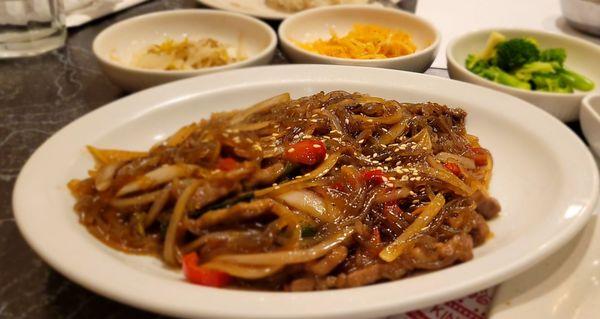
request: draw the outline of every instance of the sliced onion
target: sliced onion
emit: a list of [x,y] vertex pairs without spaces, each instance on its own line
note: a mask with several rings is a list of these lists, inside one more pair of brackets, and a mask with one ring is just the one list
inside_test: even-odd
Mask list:
[[232,124],[237,124],[241,122],[253,114],[261,112],[266,110],[278,104],[289,102],[291,99],[289,93],[283,93],[260,102],[246,109],[242,110],[233,117],[230,122]]
[[384,203],[396,201],[399,199],[405,198],[409,196],[410,194],[410,189],[403,187],[401,188],[397,188],[390,190],[384,190],[380,193],[378,193],[376,197],[374,199],[374,203]]
[[266,253],[226,255],[221,255],[214,258],[213,261],[225,262],[230,263],[234,263],[242,265],[271,266],[291,264],[302,263],[317,259],[323,256],[350,236],[354,231],[354,227],[346,227],[346,228],[318,244],[310,248],[301,250],[291,250]]
[[194,123],[190,124],[181,128],[174,134],[167,139],[165,143],[167,146],[172,147],[179,145],[181,143],[191,135],[198,128],[198,124]]
[[455,162],[464,168],[469,169],[473,169],[477,168],[473,160],[469,158],[455,154],[450,153],[446,152],[441,152],[435,155],[435,157],[439,160],[443,162],[449,162],[447,161]]
[[320,196],[313,192],[308,190],[295,190],[277,196],[277,198],[294,208],[300,211],[316,218],[322,221],[331,222],[336,218],[328,214],[325,202]]
[[243,266],[235,264],[223,262],[216,261],[212,261],[201,265],[203,267],[221,271],[235,277],[247,279],[258,279],[266,277],[271,275],[283,269],[283,266],[264,266],[260,267],[250,266]]
[[132,206],[149,204],[155,201],[159,196],[161,191],[153,191],[155,192],[146,193],[138,196],[126,198],[114,199],[110,202],[111,206],[118,208],[124,208]]
[[186,187],[176,203],[172,214],[170,218],[165,238],[163,253],[163,257],[166,262],[171,265],[176,265],[176,236],[179,223],[185,214],[188,200],[189,200],[199,186],[201,181],[199,180],[194,180],[191,184]]
[[144,227],[147,227],[151,225],[162,210],[166,204],[170,196],[171,187],[168,185],[162,189],[154,202],[150,208],[144,219]]
[[256,197],[261,197],[266,195],[270,193],[282,193],[288,191],[292,187],[300,183],[303,183],[307,181],[321,177],[328,173],[335,165],[340,156],[340,153],[333,153],[335,154],[328,155],[324,162],[319,165],[316,169],[305,175],[289,182],[256,191],[254,193]]
[[442,194],[438,194],[423,210],[412,224],[399,236],[398,236],[394,242],[387,246],[379,253],[379,257],[385,261],[388,262],[394,261],[397,257],[401,255],[410,243],[416,239],[416,237],[428,229],[429,225],[445,204],[445,199]]
[[88,151],[92,154],[96,163],[102,164],[106,164],[114,162],[123,162],[148,155],[148,153],[146,152],[131,151],[108,149],[101,149],[91,146],[87,146]]
[[449,171],[445,169],[437,169],[429,167],[419,167],[418,170],[427,175],[431,177],[447,183],[449,188],[453,190],[457,194],[465,196],[469,196],[475,191],[467,185],[460,179],[455,175]]
[[355,120],[359,120],[359,121],[371,123],[386,124],[394,124],[404,119],[405,115],[403,112],[398,112],[392,115],[380,117],[371,117],[363,115],[352,115],[352,116]]
[[196,165],[177,164],[175,165],[164,165],[148,173],[132,182],[128,183],[119,190],[116,195],[121,196],[131,193],[152,188],[159,185],[166,183],[176,178],[187,177],[193,174],[197,167]]
[[384,135],[379,139],[379,143],[385,145],[392,143],[398,136],[406,130],[407,126],[406,121],[403,121],[396,124]]
[[98,172],[94,178],[95,186],[98,191],[104,191],[108,189],[112,183],[115,174],[117,170],[121,165],[121,162],[113,162],[105,165],[100,168]]
[[260,231],[249,229],[251,230],[239,231],[217,231],[208,233],[185,245],[181,250],[183,254],[196,250],[211,241],[236,241],[241,239],[239,238],[244,238],[257,237],[261,235]]

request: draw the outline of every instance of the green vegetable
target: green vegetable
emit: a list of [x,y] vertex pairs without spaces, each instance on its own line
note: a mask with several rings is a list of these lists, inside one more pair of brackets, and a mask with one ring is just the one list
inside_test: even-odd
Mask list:
[[589,91],[593,90],[595,86],[594,82],[587,78],[579,74],[569,70],[565,69],[561,69],[559,72],[560,77],[569,84],[572,88],[582,91]]
[[537,74],[532,77],[531,81],[535,90],[548,92],[561,93],[573,93],[573,88],[562,78],[554,74]]
[[304,238],[313,237],[317,234],[317,230],[315,227],[311,226],[303,226],[301,229],[301,237]]
[[535,62],[529,63],[515,71],[514,75],[519,79],[523,81],[527,81],[531,80],[534,74],[539,73],[555,73],[555,69],[553,64],[548,62],[541,62],[537,61]]
[[484,70],[488,68],[489,67],[488,63],[484,60],[480,59],[477,55],[471,54],[467,57],[466,64],[467,68],[474,73],[479,74]]
[[591,80],[582,75],[567,69],[564,66],[567,55],[563,48],[552,48],[541,50],[535,39],[521,38],[508,39],[498,32],[492,32],[489,37],[485,48],[480,54],[469,54],[465,61],[465,66],[472,72],[497,83],[516,88],[527,90],[534,90],[559,93],[571,93],[575,90],[586,91],[593,90],[595,85]]
[[566,51],[562,48],[550,48],[552,49],[547,49],[542,51],[540,54],[540,61],[547,62],[556,62],[562,67],[566,58]]
[[501,84],[521,89],[530,90],[531,86],[529,82],[519,80],[517,77],[505,72],[497,66],[494,66],[484,70],[480,75],[488,79]]
[[532,41],[521,38],[514,38],[499,44],[496,49],[497,51],[497,65],[505,71],[510,71],[519,68],[525,64],[539,60],[540,53],[538,47]]

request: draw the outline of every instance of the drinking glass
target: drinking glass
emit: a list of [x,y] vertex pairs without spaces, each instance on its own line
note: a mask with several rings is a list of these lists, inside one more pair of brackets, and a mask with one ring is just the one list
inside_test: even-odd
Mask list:
[[10,58],[37,55],[60,47],[64,45],[66,37],[66,30],[64,12],[61,0],[0,0],[0,58]]

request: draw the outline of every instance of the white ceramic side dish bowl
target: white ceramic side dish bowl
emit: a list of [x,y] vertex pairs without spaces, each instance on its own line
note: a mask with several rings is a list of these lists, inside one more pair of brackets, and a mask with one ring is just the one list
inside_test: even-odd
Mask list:
[[600,94],[590,94],[583,99],[580,112],[580,122],[582,130],[591,148],[593,149],[597,156],[600,156]]
[[[374,68],[319,65],[289,65],[235,70],[175,82],[134,94],[100,108],[71,123],[45,142],[25,164],[16,182],[13,202],[16,221],[26,240],[45,261],[72,280],[103,295],[134,306],[179,317],[198,318],[364,318],[396,314],[457,298],[499,283],[525,270],[569,241],[587,223],[598,196],[598,172],[589,150],[574,133],[557,120],[526,102],[492,90],[432,76]],[[315,292],[289,293],[210,288],[187,283],[180,272],[166,269],[156,257],[128,255],[107,247],[87,232],[73,211],[74,199],[65,186],[70,179],[85,177],[93,162],[84,145],[133,150],[144,150],[173,133],[182,126],[206,117],[211,113],[247,106],[279,93],[288,92],[295,98],[323,91],[346,90],[409,102],[431,101],[460,107],[468,112],[467,127],[494,156],[494,170],[489,192],[503,205],[501,215],[489,223],[495,237],[474,250],[473,260],[444,269],[385,283],[356,288]]]
[[600,68],[597,61],[600,57],[600,47],[584,40],[569,36],[533,30],[519,29],[506,29],[498,28],[478,31],[466,34],[451,41],[446,50],[448,71],[451,78],[487,87],[516,96],[537,106],[561,120],[565,122],[577,120],[581,101],[584,96],[590,92],[575,91],[571,94],[553,93],[521,90],[496,83],[471,72],[464,66],[468,54],[481,52],[485,47],[489,34],[496,30],[509,38],[522,37],[532,37],[537,40],[541,48],[564,48],[567,52],[565,67],[582,74],[596,83],[595,91],[600,91]]
[[[176,80],[221,71],[243,67],[267,64],[271,59],[275,51],[277,40],[276,34],[269,25],[257,19],[236,13],[213,10],[192,10],[184,10],[166,11],[148,14],[136,17],[120,22],[109,27],[100,33],[93,42],[93,51],[103,70],[114,83],[128,91],[134,91]],[[193,70],[175,71],[151,70],[134,67],[130,65],[133,57],[146,49],[151,45],[161,43],[167,39],[181,40],[186,37],[192,40],[206,38],[213,38],[229,46],[240,49],[247,58],[241,61],[221,66]]]
[[[432,24],[417,16],[400,10],[364,5],[342,5],[338,6],[321,7],[300,12],[287,18],[281,23],[278,32],[282,50],[291,60],[297,63],[312,63],[377,67],[419,72],[423,72],[429,68],[435,58],[440,41],[440,34]],[[310,42],[320,39],[331,39],[331,29],[341,36],[349,32],[355,23],[379,25],[385,27],[402,30],[410,35],[417,48],[416,52],[405,56],[385,59],[374,59],[366,60],[339,58],[322,55],[303,49],[296,45],[293,41]]]

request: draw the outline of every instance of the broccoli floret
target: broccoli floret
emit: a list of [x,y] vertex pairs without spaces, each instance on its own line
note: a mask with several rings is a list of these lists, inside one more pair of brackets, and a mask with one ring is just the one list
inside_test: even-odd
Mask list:
[[514,38],[499,44],[496,49],[497,61],[499,67],[506,71],[510,71],[518,68],[528,63],[539,60],[540,53],[536,44],[530,40],[522,38]]
[[480,53],[478,54],[478,58],[482,59],[483,60],[487,60],[493,58],[496,54],[496,47],[500,44],[506,41],[506,37],[500,33],[494,31],[488,37],[485,49]]
[[542,91],[558,93],[572,93],[573,89],[562,77],[557,74],[537,74],[532,77],[531,81],[533,84],[535,90]]
[[589,91],[593,90],[595,86],[594,82],[584,76],[572,71],[563,68],[558,71],[559,76],[570,86],[575,89],[582,91]]
[[549,49],[543,50],[540,54],[540,61],[549,62],[555,62],[562,66],[566,58],[566,53],[565,49],[561,48],[551,48]]
[[530,84],[526,81],[521,81],[516,77],[512,75],[507,73],[498,67],[493,66],[484,70],[480,75],[488,79],[501,84],[521,89],[527,90],[531,90]]
[[480,59],[478,56],[471,54],[467,57],[465,64],[467,68],[467,69],[476,74],[481,74],[482,71],[489,67],[488,63],[484,60]]
[[532,62],[524,65],[520,68],[515,71],[514,75],[519,79],[523,81],[527,81],[531,80],[532,76],[537,73],[554,73],[555,69],[554,64],[547,62],[543,62],[535,61],[537,62]]

